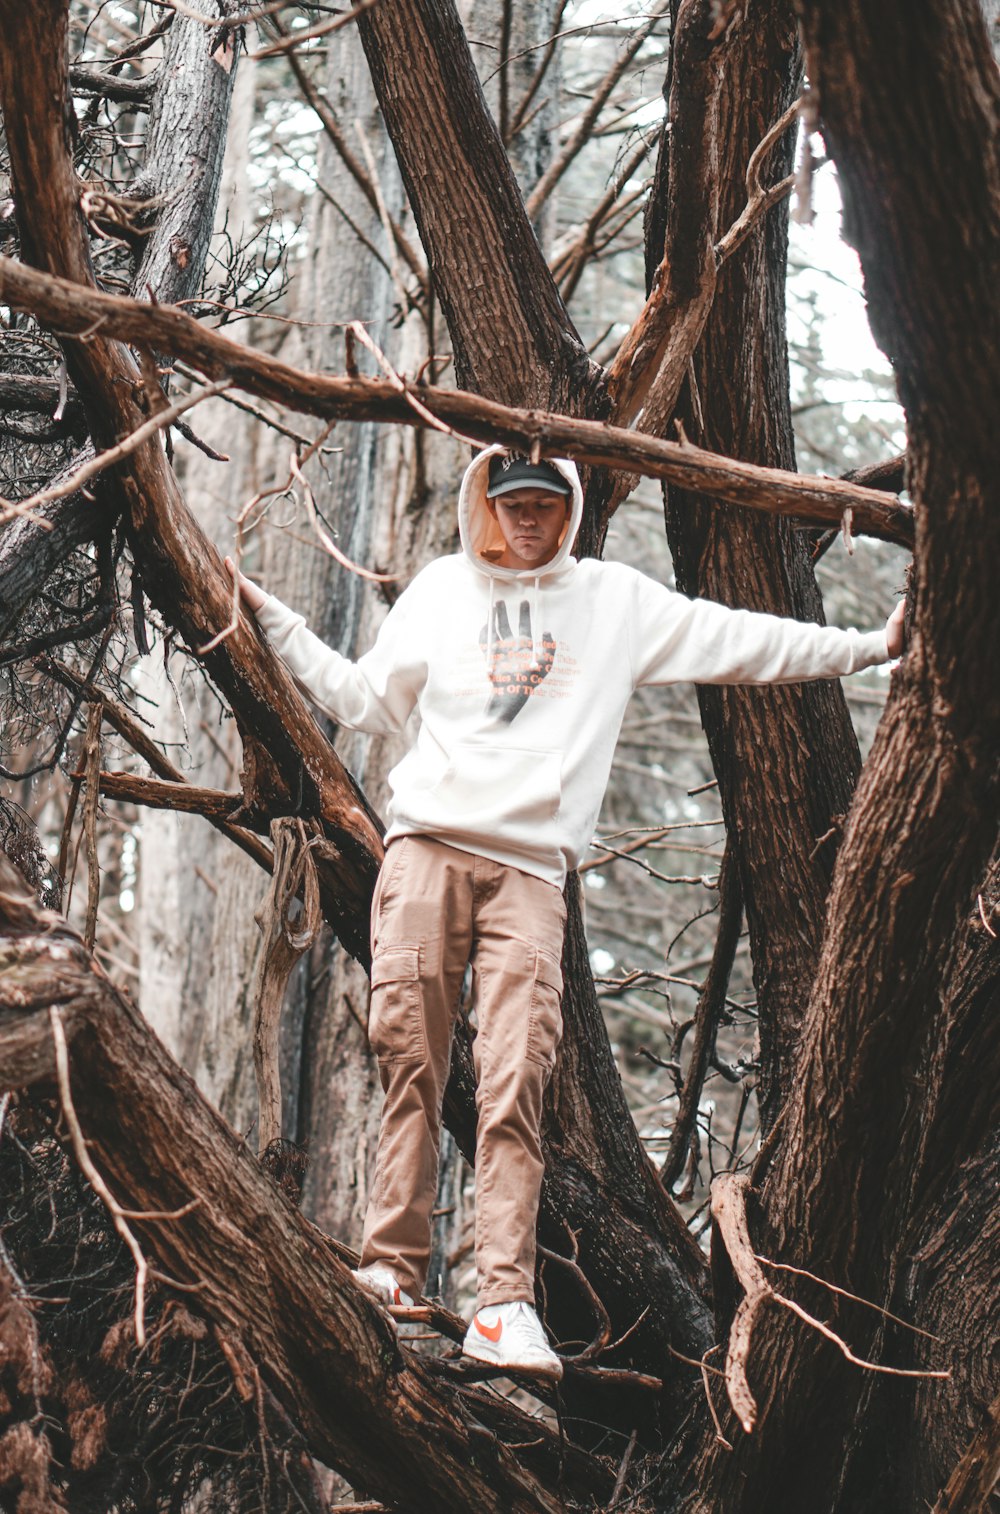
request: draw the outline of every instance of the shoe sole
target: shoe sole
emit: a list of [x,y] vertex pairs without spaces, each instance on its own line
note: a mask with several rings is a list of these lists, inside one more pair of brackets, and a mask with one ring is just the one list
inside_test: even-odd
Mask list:
[[551,1381],[560,1381],[563,1376],[563,1367],[560,1361],[554,1365],[543,1363],[519,1363],[501,1360],[496,1356],[471,1350],[463,1344],[463,1356],[479,1363],[490,1366],[502,1371],[508,1371],[545,1378]]

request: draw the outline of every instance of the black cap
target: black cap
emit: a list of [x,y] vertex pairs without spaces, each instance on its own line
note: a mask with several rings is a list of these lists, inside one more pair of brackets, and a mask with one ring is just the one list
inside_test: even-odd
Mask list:
[[487,497],[494,498],[516,490],[531,488],[546,490],[568,496],[572,493],[572,486],[555,465],[544,460],[534,463],[528,458],[518,454],[495,454],[490,458]]

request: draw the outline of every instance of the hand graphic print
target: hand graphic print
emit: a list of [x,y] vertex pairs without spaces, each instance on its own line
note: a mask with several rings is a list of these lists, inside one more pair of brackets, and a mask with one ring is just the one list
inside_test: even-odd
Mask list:
[[534,690],[550,672],[555,660],[556,642],[549,632],[545,632],[540,649],[536,649],[532,641],[530,604],[526,598],[520,602],[518,636],[513,635],[508,616],[506,602],[500,599],[494,606],[494,633],[491,646],[487,626],[480,632],[480,644],[488,659],[488,674],[493,691],[486,708],[486,714],[495,716],[505,723],[512,722]]

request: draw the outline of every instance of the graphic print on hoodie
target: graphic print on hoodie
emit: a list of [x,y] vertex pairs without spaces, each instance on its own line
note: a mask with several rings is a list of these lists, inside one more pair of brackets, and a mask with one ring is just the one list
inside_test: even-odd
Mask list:
[[493,624],[487,623],[480,633],[480,645],[487,660],[487,672],[493,691],[486,705],[486,713],[510,724],[551,671],[556,660],[557,642],[550,632],[545,632],[538,647],[534,644],[532,636],[531,607],[529,599],[521,599],[518,614],[518,635],[514,636],[509,619],[506,599],[498,599],[493,606]]

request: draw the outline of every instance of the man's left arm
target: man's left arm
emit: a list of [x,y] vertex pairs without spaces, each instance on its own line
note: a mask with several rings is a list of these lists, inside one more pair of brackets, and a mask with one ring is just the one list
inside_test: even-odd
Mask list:
[[638,574],[633,657],[637,685],[691,681],[696,683],[762,685],[838,677],[887,662],[902,653],[904,604],[899,604],[882,630],[867,632],[829,627],[747,610],[733,610],[709,600],[689,599]]

